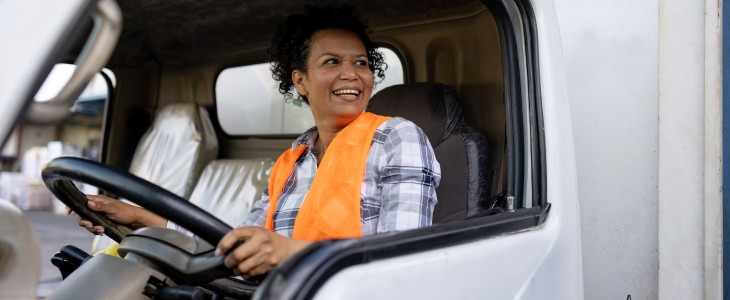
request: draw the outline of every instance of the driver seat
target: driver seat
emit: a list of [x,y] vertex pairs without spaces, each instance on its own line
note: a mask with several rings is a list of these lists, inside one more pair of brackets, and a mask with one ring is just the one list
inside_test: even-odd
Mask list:
[[436,157],[440,164],[442,173],[441,181],[436,191],[438,201],[433,214],[433,223],[441,223],[466,219],[486,209],[490,191],[491,164],[487,139],[481,134],[467,125],[460,106],[454,94],[448,86],[437,83],[416,83],[391,86],[377,93],[370,101],[368,111],[381,115],[402,117],[415,123],[425,132],[435,152]]

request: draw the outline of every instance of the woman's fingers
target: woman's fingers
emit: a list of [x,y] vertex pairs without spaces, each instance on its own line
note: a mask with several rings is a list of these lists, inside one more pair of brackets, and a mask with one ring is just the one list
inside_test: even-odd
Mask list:
[[89,201],[87,201],[87,206],[92,210],[99,213],[102,213],[111,220],[123,225],[131,225],[136,222],[138,222],[136,211],[141,209],[134,206],[115,199],[100,195],[87,195]]
[[94,225],[91,221],[83,219],[79,217],[77,217],[77,222],[79,226],[83,227],[88,231],[94,234],[103,234],[104,230],[105,229],[101,226],[94,226]]
[[240,274],[247,274],[250,270],[259,266],[262,260],[262,255],[267,252],[267,245],[263,244],[261,235],[254,235],[227,255],[224,263],[227,267],[235,270]]
[[[108,212],[113,209],[113,205],[111,205],[110,198],[104,196],[98,195],[87,195],[88,200],[86,205],[91,209],[98,212]],[[112,201],[117,201],[116,199]]]
[[79,226],[87,228],[92,228],[93,226],[93,224],[89,221],[84,219],[80,219],[80,217],[77,221],[79,225]]
[[236,228],[228,232],[219,242],[216,249],[216,255],[222,255],[228,253],[233,246],[240,241],[244,241],[250,238],[253,233],[253,227],[239,227],[241,228]]
[[[273,232],[260,227],[242,227],[230,231],[222,238],[216,250],[217,254],[227,254],[224,263],[227,267],[233,269],[235,273],[241,275],[245,278],[253,278],[264,274],[294,253],[297,252],[311,243],[307,241],[295,240],[284,237]],[[229,250],[239,241],[244,242],[232,250]]]
[[259,253],[251,258],[252,264],[246,267],[248,268],[245,274],[246,274],[250,277],[256,277],[261,276],[265,274],[270,270],[280,263],[284,258],[280,255],[281,253],[269,247],[269,248]]
[[235,269],[238,274],[242,275],[246,278],[250,278],[265,274],[272,266],[264,267],[266,259],[267,261],[267,257],[265,254],[257,253],[246,260],[237,265]]
[[241,245],[229,254],[224,261],[224,263],[228,268],[236,270],[240,274],[246,274],[249,270],[258,264],[252,259],[256,257],[256,249],[253,249],[253,247]]
[[93,226],[89,231],[93,233],[98,235],[102,235],[104,232],[104,227],[102,226]]
[[221,240],[216,250],[217,255],[227,254],[224,262],[227,267],[233,269],[240,263],[256,253],[260,245],[260,238],[255,238],[254,230],[250,227],[245,227],[241,228],[237,228],[228,232]]
[[[104,233],[104,228],[101,226],[93,224],[90,220],[83,219],[78,215],[73,212],[70,208],[67,208],[67,215],[73,215],[76,219],[79,226],[84,227],[88,231],[93,234],[97,234],[99,235]],[[109,208],[104,204],[108,203],[107,197],[103,196],[91,195],[87,195],[90,201],[87,201],[87,205],[91,210],[104,213]]]

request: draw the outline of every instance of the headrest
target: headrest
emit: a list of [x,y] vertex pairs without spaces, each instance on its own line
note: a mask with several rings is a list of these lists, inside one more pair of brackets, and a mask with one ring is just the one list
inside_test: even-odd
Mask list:
[[189,130],[193,132],[202,127],[200,123],[200,113],[199,106],[194,103],[171,103],[161,108],[156,114],[152,127],[161,130],[173,132]]
[[217,156],[218,150],[218,141],[211,121],[206,109],[194,103],[172,103],[160,109],[156,115],[154,123],[141,139],[138,144],[129,169],[130,173],[154,183],[182,197],[187,198],[192,190],[202,169],[209,161]]
[[415,83],[409,84],[397,85],[385,88],[372,97],[368,106],[368,111],[380,115],[401,117],[413,122],[421,128],[426,134],[433,147],[437,146],[457,128],[463,125],[463,114],[454,94],[448,86],[437,83]]

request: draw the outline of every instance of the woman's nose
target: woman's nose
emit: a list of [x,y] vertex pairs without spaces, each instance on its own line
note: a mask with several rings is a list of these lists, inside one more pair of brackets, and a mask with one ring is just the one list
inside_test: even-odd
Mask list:
[[354,65],[355,64],[350,62],[346,62],[341,65],[340,78],[340,79],[349,80],[353,80],[357,78],[356,70]]

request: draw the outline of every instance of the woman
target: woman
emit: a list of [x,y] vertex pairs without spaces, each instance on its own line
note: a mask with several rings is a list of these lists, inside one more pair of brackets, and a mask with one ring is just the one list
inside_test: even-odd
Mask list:
[[[366,236],[386,232],[406,230],[430,225],[433,209],[437,201],[435,190],[440,179],[440,168],[425,134],[414,124],[404,119],[384,117],[364,112],[372,93],[375,76],[383,78],[383,59],[366,33],[366,26],[360,22],[350,7],[328,8],[324,9],[308,7],[305,14],[290,16],[279,29],[269,50],[274,78],[280,81],[279,91],[292,99],[292,87],[310,107],[315,121],[315,127],[305,132],[280,156],[272,170],[268,188],[239,228],[233,229],[221,239],[215,252],[226,255],[225,265],[246,278],[262,275],[285,259],[317,240]],[[100,212],[111,213],[110,217],[117,222],[132,223],[142,226],[164,226],[165,220],[141,209],[129,208],[119,202],[90,196],[89,207]],[[102,229],[82,220],[80,224],[95,232]],[[246,241],[232,250],[238,241]]]

